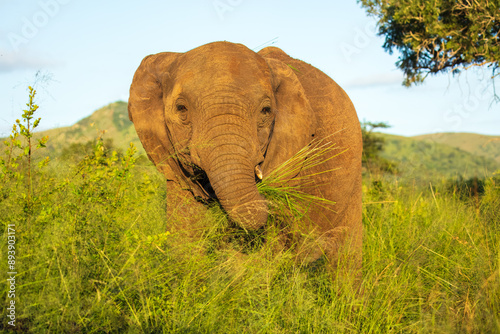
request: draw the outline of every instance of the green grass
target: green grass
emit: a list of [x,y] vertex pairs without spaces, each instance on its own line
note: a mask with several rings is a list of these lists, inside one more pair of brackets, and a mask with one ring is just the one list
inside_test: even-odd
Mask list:
[[[278,226],[270,226],[266,231],[248,234],[230,224],[216,204],[208,209],[203,224],[209,227],[198,240],[188,240],[180,233],[167,233],[165,212],[166,182],[151,165],[136,160],[133,150],[121,155],[106,149],[102,140],[97,140],[90,153],[80,159],[53,160],[45,167],[38,168],[36,158],[32,170],[32,194],[27,196],[26,157],[22,157],[15,174],[1,174],[0,213],[2,219],[0,272],[7,274],[7,224],[16,224],[16,331],[35,333],[402,333],[500,333],[500,176],[494,175],[487,179],[484,196],[466,199],[449,191],[445,182],[433,182],[432,187],[402,186],[402,180],[383,181],[365,178],[363,188],[363,218],[364,230],[362,295],[353,294],[341,284],[333,282],[322,260],[304,267],[295,263],[293,250],[281,247]],[[285,194],[294,203],[294,189],[273,186],[280,195],[274,196],[272,184],[268,182],[267,195],[278,200]],[[6,311],[8,286],[5,277],[0,282],[2,309]],[[12,330],[5,314],[0,321],[0,329],[5,332]]]

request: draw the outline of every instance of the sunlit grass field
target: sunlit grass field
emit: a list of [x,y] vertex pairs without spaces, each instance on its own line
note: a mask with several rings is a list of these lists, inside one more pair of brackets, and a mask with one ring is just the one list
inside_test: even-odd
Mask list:
[[[19,156],[14,165],[8,163],[9,146],[4,154],[0,184],[0,216],[2,220],[1,258],[2,330],[35,333],[372,333],[500,333],[500,174],[492,174],[487,179],[484,194],[466,197],[443,180],[434,180],[428,185],[417,185],[404,177],[387,179],[380,175],[366,175],[363,187],[363,219],[364,229],[362,294],[353,293],[347,286],[333,280],[323,261],[301,266],[294,259],[293,248],[276,251],[277,226],[269,225],[264,232],[249,234],[231,225],[219,207],[213,204],[203,217],[201,237],[194,240],[185,237],[182,232],[167,232],[165,198],[168,191],[164,179],[144,157],[138,158],[133,147],[126,153],[113,152],[98,138],[89,152],[43,163],[43,147],[37,150],[37,156],[24,150],[25,141],[12,151]],[[7,251],[8,224],[15,224],[16,248],[16,316],[15,327],[8,324],[7,309],[9,298]],[[169,217],[171,223],[180,217]],[[22,133],[17,137],[24,140],[26,136]]]

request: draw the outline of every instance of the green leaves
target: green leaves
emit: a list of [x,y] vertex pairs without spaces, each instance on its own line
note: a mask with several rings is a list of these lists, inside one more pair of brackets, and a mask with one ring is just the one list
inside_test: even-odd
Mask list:
[[[48,140],[48,136],[38,139],[36,147],[33,147],[32,138],[34,134],[34,129],[40,125],[41,118],[34,120],[34,113],[38,110],[39,106],[34,103],[36,92],[32,87],[29,87],[29,102],[26,104],[28,108],[22,111],[22,120],[17,119],[13,125],[11,134],[8,139],[3,142],[4,146],[4,154],[0,156],[0,191],[5,195],[13,191],[12,189],[23,180],[27,179],[27,187],[26,192],[22,198],[26,201],[26,206],[31,210],[36,197],[33,190],[32,177],[33,172],[32,167],[34,164],[32,160],[34,150],[45,147]],[[48,164],[49,159],[46,158],[37,164],[39,170]]]
[[42,148],[46,147],[46,143],[48,142],[48,138],[50,137],[47,136],[46,136],[42,137],[42,138],[38,140],[37,148]]
[[387,52],[392,53],[395,48],[402,54],[396,64],[405,74],[404,85],[409,86],[423,82],[428,75],[451,71],[455,74],[474,66],[486,66],[492,69],[492,78],[498,75],[500,56],[500,1],[436,0],[432,1],[412,0],[358,0],[368,13],[378,19],[379,35],[386,37],[383,47]]
[[125,155],[120,157],[117,151],[112,151],[105,146],[101,135],[96,140],[91,153],[89,154],[79,163],[77,175],[81,177],[81,181],[73,190],[81,196],[82,201],[86,201],[96,203],[111,203],[112,207],[120,205],[125,189],[122,187],[125,181],[129,180],[131,176],[131,172],[135,164],[136,159],[135,155],[137,151],[132,142]]

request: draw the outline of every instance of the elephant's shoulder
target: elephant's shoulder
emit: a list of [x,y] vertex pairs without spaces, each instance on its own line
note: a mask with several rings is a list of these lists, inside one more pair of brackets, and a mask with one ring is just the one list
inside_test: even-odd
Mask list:
[[285,52],[279,48],[275,47],[265,47],[257,53],[264,58],[269,58],[281,61],[286,65],[290,67],[302,82],[301,78],[304,74],[309,75],[311,71],[313,72],[317,70],[311,65],[299,59],[294,58],[290,56]]
[[272,47],[268,47],[261,49],[258,53],[259,55],[265,58],[271,58],[283,61],[287,60],[291,58],[289,55],[279,48],[278,47],[274,47],[270,46]]

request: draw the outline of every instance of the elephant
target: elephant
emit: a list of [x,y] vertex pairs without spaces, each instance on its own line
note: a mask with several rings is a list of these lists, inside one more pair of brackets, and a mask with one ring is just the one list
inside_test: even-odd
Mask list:
[[320,206],[312,204],[307,212],[307,218],[298,222],[296,228],[308,238],[297,252],[302,252],[304,261],[311,262],[323,257],[333,268],[344,258],[349,262],[348,268],[360,270],[362,258],[362,231],[361,166],[362,144],[360,124],[353,104],[342,88],[323,72],[309,64],[291,57],[278,47],[266,47],[256,53],[244,45],[228,42],[213,42],[193,49],[184,53],[164,52],[145,57],[136,71],[130,89],[128,112],[148,157],[167,180],[167,219],[188,200],[195,209],[186,207],[179,210],[192,214],[210,200],[218,201],[233,223],[249,231],[259,229],[267,224],[269,212],[268,200],[258,192],[257,184],[303,148],[315,141],[331,140],[341,152],[330,152],[323,163],[289,177],[289,182],[299,184],[307,173],[314,182],[304,188],[304,192],[336,203],[333,210],[325,210]]

